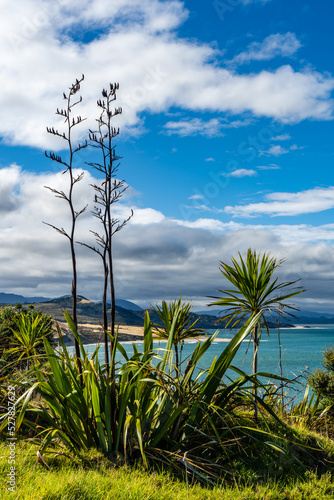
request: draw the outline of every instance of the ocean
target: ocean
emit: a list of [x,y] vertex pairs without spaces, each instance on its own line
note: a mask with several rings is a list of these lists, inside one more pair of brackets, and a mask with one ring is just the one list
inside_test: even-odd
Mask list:
[[[334,347],[334,325],[312,325],[312,327],[300,328],[281,328],[280,333],[282,360],[283,376],[292,379],[299,377],[299,381],[304,383],[308,374],[317,369],[323,368],[322,361],[323,349],[330,346]],[[263,330],[258,355],[258,371],[280,375],[279,360],[279,346],[277,329],[272,329],[269,336]],[[215,357],[220,355],[228,343],[223,339],[231,339],[234,333],[229,330],[220,330],[217,338],[198,364],[199,369],[208,369]],[[232,364],[247,373],[251,373],[253,347],[247,339],[240,348]],[[197,342],[192,340],[184,343],[181,355],[184,363],[191,354]],[[133,351],[132,343],[122,343],[126,351],[130,356]],[[165,342],[154,342],[154,349],[165,348]],[[102,344],[99,353],[99,357],[102,363],[104,362],[104,349]],[[94,352],[95,345],[86,346],[87,352]],[[122,356],[117,352],[116,360],[122,362]],[[230,370],[229,376],[235,378],[234,372]],[[140,351],[141,342],[136,342]],[[300,387],[295,383],[295,391]],[[214,333],[214,329],[207,332]]]

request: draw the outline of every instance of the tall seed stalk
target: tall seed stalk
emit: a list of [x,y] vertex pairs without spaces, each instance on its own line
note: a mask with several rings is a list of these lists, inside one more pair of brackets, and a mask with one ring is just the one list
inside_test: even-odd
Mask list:
[[[57,108],[56,114],[65,118],[64,122],[66,125],[66,132],[61,132],[53,127],[47,127],[47,132],[55,136],[59,137],[66,142],[68,155],[67,160],[58,155],[53,152],[44,152],[49,159],[58,163],[64,167],[63,174],[68,173],[69,179],[69,189],[67,193],[63,191],[46,186],[56,197],[65,200],[68,204],[71,216],[71,225],[69,233],[62,227],[57,227],[51,224],[43,222],[53,228],[69,240],[72,265],[72,287],[71,291],[73,300],[72,317],[75,324],[77,327],[77,273],[75,243],[75,235],[76,223],[79,216],[86,210],[87,206],[76,212],[73,202],[73,193],[74,185],[82,179],[84,174],[83,171],[75,176],[73,164],[75,156],[78,152],[87,147],[87,141],[74,147],[72,141],[72,129],[85,120],[80,116],[72,117],[73,108],[82,102],[82,95],[73,103],[73,97],[79,92],[81,83],[85,79],[83,74],[80,80],[76,79],[75,83],[70,86],[67,94],[63,92],[63,97],[66,103],[65,107],[62,109]],[[79,343],[75,337],[75,351],[79,369],[81,371]]]
[[120,199],[127,188],[125,181],[116,179],[116,174],[118,170],[120,157],[116,155],[114,140],[119,134],[119,128],[112,127],[112,119],[123,112],[120,107],[112,109],[113,103],[117,97],[116,93],[120,85],[115,83],[109,85],[109,91],[102,89],[102,99],[97,100],[97,105],[102,111],[97,121],[99,130],[95,131],[90,130],[90,141],[92,146],[100,150],[102,157],[102,162],[91,162],[87,164],[103,174],[103,179],[101,185],[95,184],[91,185],[95,191],[95,205],[92,214],[101,222],[103,229],[102,234],[93,231],[97,246],[82,244],[99,254],[103,262],[104,276],[103,297],[102,301],[103,307],[103,319],[106,373],[114,378],[114,366],[110,368],[108,348],[108,335],[107,294],[109,285],[111,307],[110,332],[112,337],[110,341],[110,360],[113,354],[115,331],[115,297],[114,274],[112,247],[113,235],[122,229],[133,215],[133,210],[129,217],[121,222],[112,216],[112,205]]

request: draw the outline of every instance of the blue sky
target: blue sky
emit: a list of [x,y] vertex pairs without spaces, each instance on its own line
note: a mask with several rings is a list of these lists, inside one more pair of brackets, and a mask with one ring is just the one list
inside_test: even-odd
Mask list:
[[[101,0],[19,0],[15,7],[2,1],[0,75],[2,91],[0,97],[0,191],[1,231],[0,264],[4,270],[0,290],[28,295],[60,296],[70,290],[70,263],[65,241],[42,224],[42,220],[67,223],[66,209],[44,189],[44,185],[60,185],[64,180],[44,155],[44,149],[59,150],[60,146],[45,131],[46,125],[58,125],[54,112],[62,103],[61,95],[75,78],[84,73],[80,114],[89,118],[79,133],[81,140],[97,116],[96,101],[103,87],[114,81],[120,82],[117,103],[124,111],[115,124],[122,129],[117,141],[117,152],[122,158],[118,175],[130,185],[127,195],[116,209],[116,216],[125,217],[132,207],[136,215],[114,243],[118,296],[145,305],[156,300],[177,298],[181,294],[201,308],[223,283],[218,262],[250,247],[271,252],[286,260],[280,271],[281,279],[301,279],[307,291],[297,304],[305,309],[331,310],[334,273],[334,185],[332,180],[333,152],[333,104],[334,74],[332,24],[334,6],[329,1],[320,8],[315,1],[253,0],[198,1],[120,0],[112,2]],[[101,294],[101,268],[92,255],[78,248],[81,294],[97,300]],[[98,175],[84,164],[93,159],[92,152],[79,157],[77,167],[87,170],[83,184],[78,190],[77,202],[91,204],[92,195],[88,184]],[[78,226],[78,239],[89,241],[89,229],[94,227],[88,211]]]

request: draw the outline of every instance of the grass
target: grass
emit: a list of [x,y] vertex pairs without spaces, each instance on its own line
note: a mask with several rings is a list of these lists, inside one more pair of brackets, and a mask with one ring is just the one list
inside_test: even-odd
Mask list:
[[232,485],[222,482],[221,486],[210,489],[196,484],[189,484],[186,479],[174,479],[166,472],[147,472],[138,465],[131,468],[124,465],[118,466],[108,460],[99,452],[92,450],[86,453],[80,458],[73,459],[65,456],[49,456],[47,459],[49,470],[39,464],[35,465],[37,446],[26,443],[17,443],[16,448],[16,492],[7,491],[7,475],[9,468],[9,449],[6,442],[1,442],[0,447],[0,479],[1,499],[31,500],[168,500],[235,500],[325,500],[334,498],[334,484],[330,472],[319,477],[315,472],[307,472],[303,479],[286,482],[280,478],[275,478],[269,481],[256,484],[244,473],[244,484],[240,481]]

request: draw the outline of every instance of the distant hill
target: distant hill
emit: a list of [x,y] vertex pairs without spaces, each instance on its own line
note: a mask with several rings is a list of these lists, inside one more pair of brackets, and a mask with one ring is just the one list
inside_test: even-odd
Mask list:
[[302,311],[297,311],[294,313],[296,317],[301,318],[305,318],[317,320],[320,319],[334,320],[334,314],[330,313],[326,313],[322,312],[322,313],[300,310]]
[[[102,303],[91,301],[82,296],[78,296],[77,309],[78,320],[81,337],[84,343],[94,343],[102,340],[102,331],[101,327],[102,317]],[[34,303],[36,309],[50,315],[54,319],[62,324],[63,331],[67,334],[67,342],[73,343],[73,335],[66,326],[63,313],[66,308],[71,314],[73,301],[71,295],[54,299],[44,302]],[[141,309],[137,306],[137,310],[130,310],[116,305],[115,318],[116,323],[125,326],[130,326],[143,327],[144,323],[144,319],[146,311]],[[206,329],[218,329],[216,318],[207,315],[199,316],[194,313],[194,319],[199,318],[198,322],[196,326]],[[149,311],[152,322],[159,323],[158,318],[153,311]],[[135,340],[135,337],[127,338],[125,334],[120,334],[119,340]],[[129,301],[122,301],[121,303],[126,303]],[[108,312],[110,315],[110,308]]]
[[[78,296],[77,307],[78,321],[82,324],[94,324],[99,325],[102,320],[102,302],[94,302],[89,300],[82,296]],[[35,303],[35,308],[44,312],[45,313],[50,315],[58,321],[64,321],[63,311],[66,309],[71,313],[73,301],[71,296],[66,296],[46,301],[48,302]],[[116,305],[116,323],[119,323],[123,325],[136,326],[143,326],[143,321],[140,316],[136,316],[135,312]]]
[[[40,296],[36,297],[25,297],[21,295],[10,293],[6,293],[0,292],[0,304],[14,304],[18,303],[25,304],[30,304],[50,302],[59,301],[59,299],[66,299],[71,296],[67,295],[55,299]],[[136,304],[130,301],[122,299],[116,299],[116,306],[119,306],[125,309],[129,310],[138,311],[143,309]]]
[[25,296],[10,293],[6,293],[0,292],[0,304],[14,304],[18,303],[25,304],[29,303],[30,304],[40,302],[44,302],[50,300],[50,298],[40,297],[23,297]]
[[[212,329],[223,328],[223,326],[218,324],[217,322],[217,318],[207,315],[198,315],[197,313],[193,313],[193,321],[198,320],[196,324],[196,327],[207,329]],[[149,309],[150,318],[152,323],[156,323],[159,324],[162,322],[160,322],[158,317],[154,312],[152,309]],[[142,318],[142,325],[143,323],[146,311],[142,310],[135,313]]]
[[[53,299],[42,297],[26,297],[16,294],[0,292],[0,304],[34,304],[36,308],[50,315],[55,319],[59,321],[64,321],[63,310],[67,309],[71,312],[72,306],[72,297],[68,295]],[[116,299],[116,323],[127,326],[143,326],[145,311],[136,304],[130,301],[123,299]],[[280,320],[280,326],[286,325],[303,324],[309,325],[318,324],[334,324],[334,313],[321,313],[301,310],[303,311],[293,311],[295,317],[288,317]],[[91,301],[82,296],[78,296],[78,319],[81,324],[87,323],[99,325],[102,320],[102,303]],[[217,321],[217,316],[222,310],[208,307],[207,309],[199,311],[193,312],[194,320],[198,318],[197,326],[207,329],[223,328],[224,324]],[[149,310],[152,322],[158,323],[158,319],[152,310]],[[270,327],[275,327],[274,317],[270,322]]]
[[210,307],[207,307],[207,309],[198,311],[193,311],[198,315],[204,315],[215,316],[215,317],[222,311],[219,309],[214,309]]
[[[311,325],[318,324],[334,324],[334,314],[328,313],[320,313],[312,311],[306,311],[303,310],[299,311],[289,311],[294,315],[289,317],[290,316],[281,317],[280,322],[281,326],[289,324],[307,324]],[[203,314],[218,317],[222,314],[222,309],[216,309],[208,307],[207,310],[196,311],[196,314],[203,315]],[[273,317],[271,321],[269,321],[271,327],[275,328],[275,318]]]
[[[91,301],[82,296],[78,296],[77,308],[78,320],[80,324],[90,324],[99,325],[102,320],[102,303]],[[66,309],[71,313],[73,301],[71,296],[66,296],[34,304],[35,308],[51,316],[58,321],[64,321],[63,311]],[[146,311],[141,309],[132,310],[116,305],[116,323],[127,326],[143,326]],[[197,325],[202,328],[213,329],[217,328],[216,318],[206,315],[199,316],[194,314],[194,320],[199,317]],[[152,322],[158,323],[158,319],[154,312],[150,310],[150,315]],[[129,301],[121,301],[123,303]]]
[[115,301],[116,305],[125,309],[135,311],[139,311],[143,309],[136,304],[130,301],[122,299],[116,299]]

